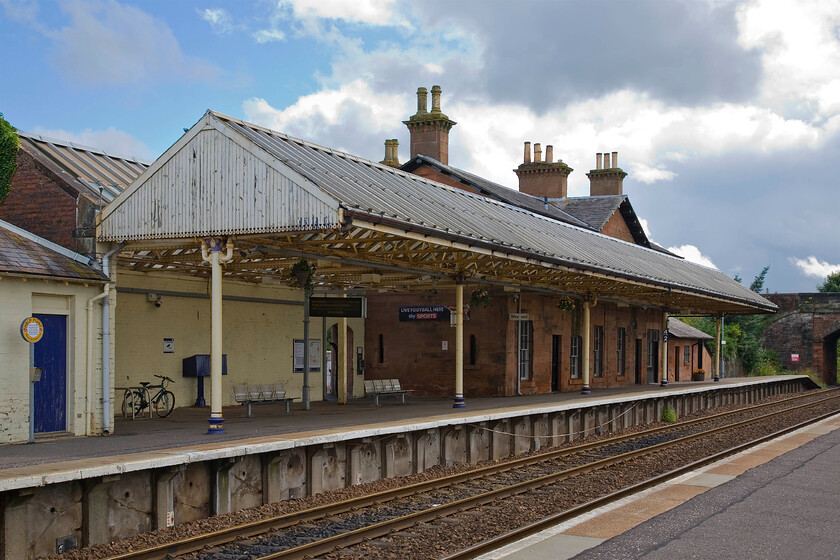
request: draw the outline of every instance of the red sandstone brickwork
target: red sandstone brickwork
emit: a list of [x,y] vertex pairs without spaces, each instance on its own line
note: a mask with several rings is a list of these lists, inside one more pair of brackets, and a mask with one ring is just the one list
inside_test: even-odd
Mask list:
[[30,155],[20,150],[17,157],[18,168],[12,178],[11,189],[7,197],[0,206],[0,219],[4,220],[76,252],[80,249],[73,233],[77,226],[77,198],[62,189],[58,182],[48,176]]
[[616,210],[601,230],[600,233],[605,235],[632,243],[634,243],[633,237],[620,211]]
[[[398,378],[406,388],[414,390],[416,396],[450,396],[454,394],[455,366],[455,329],[445,322],[425,321],[399,322],[399,306],[454,305],[454,291],[433,295],[389,294],[370,294],[366,324],[367,379]],[[492,293],[490,307],[472,309],[464,328],[464,385],[466,397],[515,395],[517,388],[517,322],[509,320],[509,313],[521,311],[512,294]],[[519,390],[524,394],[551,392],[552,350],[552,335],[560,335],[560,391],[581,390],[583,379],[570,379],[570,356],[571,336],[581,334],[582,310],[566,311],[557,308],[559,299],[540,295],[522,295],[521,312],[528,313],[533,323],[533,372],[531,378],[520,382]],[[660,329],[661,319],[659,312],[603,304],[591,309],[591,326],[604,326],[604,373],[602,377],[590,377],[590,384],[594,389],[635,384],[635,357],[636,339],[643,339],[648,329]],[[625,376],[617,376],[617,327],[624,327],[626,332]],[[470,366],[470,337],[475,337],[476,363]],[[641,356],[640,381],[646,382],[645,357]],[[383,340],[382,363],[378,361],[380,334]],[[469,298],[470,289],[466,288],[465,299]],[[642,341],[642,353],[648,348]]]

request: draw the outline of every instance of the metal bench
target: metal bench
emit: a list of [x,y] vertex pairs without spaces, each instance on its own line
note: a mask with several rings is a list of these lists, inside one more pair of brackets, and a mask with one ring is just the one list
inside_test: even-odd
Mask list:
[[413,391],[402,389],[398,379],[389,379],[387,380],[365,380],[364,382],[366,395],[374,398],[376,406],[380,406],[379,398],[392,396],[400,398],[402,404],[406,404],[406,395]]
[[252,405],[269,404],[285,404],[286,414],[290,413],[290,405],[296,398],[286,397],[286,392],[282,384],[233,384],[233,395],[236,402],[245,406],[246,410],[244,417],[253,418]]

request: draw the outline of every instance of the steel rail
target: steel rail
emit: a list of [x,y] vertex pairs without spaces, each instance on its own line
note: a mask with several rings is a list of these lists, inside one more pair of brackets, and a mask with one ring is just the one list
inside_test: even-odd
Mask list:
[[[240,538],[247,538],[272,530],[284,529],[301,523],[310,522],[362,508],[407,497],[467,481],[481,478],[582,453],[607,446],[699,425],[746,412],[781,405],[805,398],[814,397],[813,393],[805,393],[784,399],[711,415],[698,419],[683,421],[629,434],[607,438],[526,457],[519,458],[463,472],[376,493],[268,518],[143,549],[110,556],[106,560],[154,560],[186,554],[210,547],[220,546]],[[828,393],[839,392],[840,388],[822,391]],[[834,397],[829,396],[816,402],[823,402]]]
[[[815,403],[808,403],[792,408],[755,417],[750,419],[690,435],[611,457],[606,458],[526,481],[511,485],[400,517],[292,548],[256,558],[255,560],[279,560],[312,558],[366,541],[382,537],[394,532],[404,530],[419,524],[429,522],[533,490],[641,456],[651,454],[677,445],[760,422],[771,417],[822,404],[827,400],[838,399],[839,395],[828,399],[824,399]],[[830,416],[838,413],[834,411],[824,416]],[[727,455],[736,452],[729,449]],[[764,441],[760,438],[754,441]]]
[[610,494],[582,504],[510,532],[487,540],[445,557],[439,560],[467,560],[491,552],[584,514],[658,485],[763,443],[767,442],[831,417],[839,415],[837,411],[833,411],[739,445],[659,475],[637,484],[632,485]]

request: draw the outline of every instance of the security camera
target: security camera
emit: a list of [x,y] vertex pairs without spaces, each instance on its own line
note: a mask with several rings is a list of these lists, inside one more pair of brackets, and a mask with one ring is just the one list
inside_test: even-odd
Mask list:
[[148,293],[147,296],[147,301],[154,304],[154,306],[158,308],[161,307],[162,303],[162,296],[159,294],[152,293]]
[[154,303],[154,304],[156,308],[160,308],[162,304],[162,296],[158,296]]

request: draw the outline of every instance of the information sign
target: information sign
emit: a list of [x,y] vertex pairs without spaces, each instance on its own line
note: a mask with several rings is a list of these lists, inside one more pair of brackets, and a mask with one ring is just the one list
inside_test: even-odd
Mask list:
[[509,320],[512,321],[526,321],[530,320],[529,318],[529,314],[527,313],[510,313],[509,316]]
[[351,318],[363,316],[363,298],[338,298],[316,297],[310,297],[310,316],[315,317],[346,317]]
[[41,340],[44,333],[43,323],[38,319],[34,317],[28,317],[21,323],[21,334],[24,339],[25,340],[30,343],[35,343]]
[[799,354],[791,354],[791,362],[799,362]]

